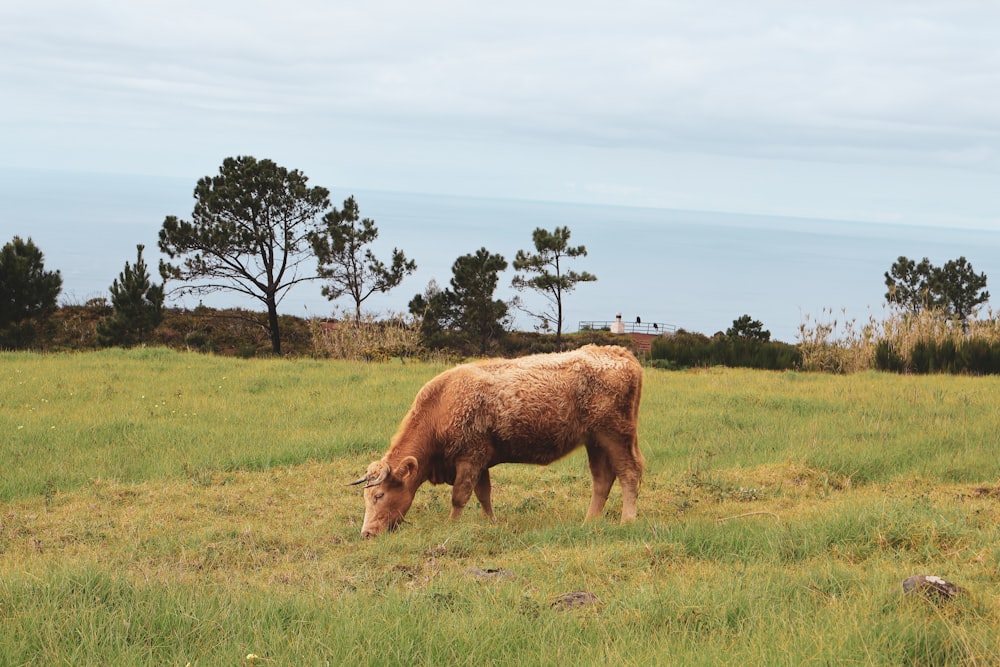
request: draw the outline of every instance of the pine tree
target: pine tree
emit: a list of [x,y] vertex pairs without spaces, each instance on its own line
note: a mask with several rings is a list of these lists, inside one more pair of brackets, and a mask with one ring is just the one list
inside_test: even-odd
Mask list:
[[948,261],[942,267],[934,266],[926,256],[919,264],[901,255],[884,276],[887,289],[885,296],[887,302],[905,312],[916,314],[934,308],[947,316],[965,324],[989,298],[986,273],[976,273],[972,266],[964,256]]
[[519,250],[513,263],[514,269],[519,272],[513,279],[512,285],[517,290],[531,289],[540,292],[550,304],[546,311],[538,313],[528,311],[530,315],[538,319],[542,330],[556,329],[556,347],[561,350],[561,341],[563,321],[563,300],[565,295],[573,291],[578,283],[596,281],[598,277],[588,272],[578,273],[563,266],[565,260],[588,255],[585,246],[570,247],[568,243],[571,233],[568,227],[563,226],[551,232],[537,227],[532,234],[535,253]]
[[144,246],[140,244],[137,248],[137,259],[134,266],[126,262],[124,269],[111,287],[113,314],[101,320],[97,325],[98,342],[105,346],[119,345],[130,346],[142,341],[162,321],[164,296],[163,285],[151,284],[148,270],[142,256]]
[[733,325],[725,332],[726,338],[765,342],[769,342],[771,337],[771,332],[763,328],[763,323],[759,320],[754,320],[749,314],[745,314],[733,321]]
[[167,216],[159,233],[159,248],[169,258],[159,264],[162,277],[186,283],[174,290],[179,293],[202,294],[222,290],[235,292],[259,300],[266,309],[266,323],[262,324],[269,333],[274,355],[281,352],[278,305],[290,289],[299,283],[314,280],[316,276],[300,267],[314,257],[308,238],[316,218],[329,208],[329,191],[321,187],[309,187],[307,177],[297,170],[289,170],[266,159],[258,160],[250,155],[224,159],[217,176],[200,178],[194,192],[196,202],[190,221]]
[[492,299],[498,282],[498,273],[505,270],[508,265],[503,255],[490,253],[484,246],[474,254],[468,254],[458,258],[453,265],[453,277],[450,282],[451,288],[448,292],[458,328],[471,340],[478,342],[479,354],[486,354],[489,341],[504,332],[504,320],[508,311],[508,306],[503,300]]
[[394,247],[390,267],[376,257],[372,250],[365,248],[378,238],[378,230],[373,220],[369,218],[362,219],[356,199],[352,196],[344,201],[343,210],[334,209],[323,217],[321,226],[308,236],[318,260],[318,276],[328,282],[321,291],[328,299],[334,300],[344,295],[350,295],[354,303],[355,322],[361,323],[361,304],[375,292],[384,293],[399,285],[403,278],[417,270],[415,262],[407,259],[404,252]]
[[484,247],[474,253],[459,257],[452,265],[453,274],[449,288],[442,290],[432,281],[423,295],[415,295],[409,304],[409,312],[422,320],[421,329],[424,343],[432,347],[440,347],[452,340],[466,344],[469,350],[477,349],[480,354],[486,354],[491,340],[503,334],[506,329],[508,306],[504,301],[493,298],[498,281],[498,273],[507,269],[508,264],[502,255],[491,253]]
[[62,279],[58,271],[45,271],[43,254],[29,237],[26,242],[17,236],[0,250],[0,347],[27,347],[33,340],[36,333],[31,320],[48,315],[56,309],[58,296],[62,286]]

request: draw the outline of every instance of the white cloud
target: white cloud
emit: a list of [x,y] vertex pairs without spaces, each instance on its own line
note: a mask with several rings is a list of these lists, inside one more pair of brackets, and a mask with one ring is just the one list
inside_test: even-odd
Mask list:
[[[986,2],[642,2],[539,2],[474,3],[439,0],[417,3],[383,0],[360,3],[292,2],[126,3],[98,0],[86,4],[43,0],[0,7],[0,82],[9,101],[0,111],[3,163],[200,176],[231,153],[248,153],[297,161],[288,166],[318,165],[325,175],[352,186],[559,199],[580,196],[622,204],[634,198],[644,203],[825,216],[838,211],[906,217],[908,208],[919,210],[926,183],[943,198],[967,196],[962,177],[1000,172],[1000,48],[993,27],[1000,24],[1000,8]],[[888,191],[917,193],[879,208],[865,206],[871,168],[883,169]],[[996,205],[984,192],[973,216],[997,217]],[[934,171],[934,178],[918,178],[913,170]]]

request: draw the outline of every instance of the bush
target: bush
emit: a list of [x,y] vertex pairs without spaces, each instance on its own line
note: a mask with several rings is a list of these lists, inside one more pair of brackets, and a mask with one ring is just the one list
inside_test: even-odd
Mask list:
[[787,370],[800,368],[802,361],[801,351],[794,346],[783,343],[733,336],[718,335],[710,339],[702,334],[680,330],[674,334],[661,336],[652,342],[651,357],[653,365],[660,368],[679,368],[713,366],[742,367],[769,370]]
[[[264,324],[266,313],[237,309],[214,310],[206,307],[199,307],[192,310],[169,309],[165,313],[164,320],[151,336],[151,343],[169,347],[245,357],[261,354],[270,354],[271,344],[269,335]],[[280,315],[279,320],[282,342],[283,356],[307,355],[312,353],[313,345],[308,320],[287,315]]]
[[[217,310],[205,307],[199,307],[193,310],[170,308],[163,311],[163,321],[141,341],[149,345],[216,353],[224,355],[247,355],[252,348],[254,355],[270,351],[270,338],[264,326],[265,313],[236,309]],[[37,334],[34,347],[41,351],[86,350],[99,348],[96,323],[115,312],[105,299],[94,299],[83,305],[64,305],[44,320],[36,322]],[[313,342],[308,320],[283,314],[280,318],[283,352],[287,357],[313,354]]]
[[973,338],[965,342],[959,351],[961,358],[961,364],[971,372],[981,374],[1000,374],[1000,343],[977,338]]
[[859,326],[856,319],[847,318],[844,312],[841,318],[835,317],[832,308],[824,311],[822,317],[812,321],[807,317],[805,322],[800,325],[799,335],[800,341],[798,346],[802,356],[802,369],[806,370],[837,373],[850,373],[870,369],[873,363],[875,349],[871,343],[874,329],[873,321],[865,326]]
[[875,349],[875,367],[879,369],[893,372],[902,373],[906,367],[906,362],[902,356],[896,351],[890,341],[886,340],[881,340],[877,342]]
[[213,351],[213,346],[210,338],[207,332],[202,330],[195,330],[188,333],[184,338],[185,344],[191,349],[202,352],[206,352]]
[[398,357],[402,358],[416,356],[422,353],[423,349],[420,344],[419,326],[414,322],[401,317],[394,317],[384,321],[378,321],[370,316],[366,316],[359,322],[351,318],[331,322],[316,320],[310,322],[314,352],[317,356],[342,359],[377,361]]
[[681,329],[673,334],[655,339],[652,343],[650,356],[653,361],[665,361],[674,366],[680,368],[710,365],[707,360],[707,350],[710,344],[710,339],[703,334],[689,332]]
[[[556,352],[557,348],[554,335],[537,332],[509,331],[499,340],[498,353],[502,356],[510,358],[542,353]],[[612,334],[609,329],[582,329],[576,333],[562,334],[562,349],[566,351],[576,349],[588,344],[601,345],[616,345],[628,348],[636,353],[634,341],[629,336]]]
[[9,350],[28,349],[35,343],[37,336],[36,328],[34,322],[30,320],[23,320],[0,329],[0,350]]
[[808,322],[800,326],[800,346],[803,356],[803,369],[843,372],[872,369],[900,373],[960,373],[980,375],[1000,373],[1000,321],[991,315],[983,320],[957,321],[941,311],[930,310],[919,313],[895,313],[880,322],[871,317],[866,325],[858,327],[855,321],[845,319],[843,325],[838,326],[837,320]]
[[1000,343],[973,338],[957,342],[949,339],[939,341],[930,339],[915,341],[905,359],[891,351],[889,344],[885,341],[879,341],[876,356],[876,367],[880,370],[896,372],[909,372],[922,374],[941,373],[984,375],[1000,373]]
[[926,311],[919,314],[896,314],[873,328],[876,340],[875,368],[886,371],[920,373],[962,373],[980,375],[1000,373],[1000,323],[994,317],[979,321],[958,322],[939,311]]

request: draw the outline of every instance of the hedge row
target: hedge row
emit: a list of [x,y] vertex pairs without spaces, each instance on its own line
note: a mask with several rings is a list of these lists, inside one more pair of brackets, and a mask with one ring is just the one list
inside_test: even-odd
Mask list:
[[889,342],[884,340],[878,342],[875,351],[875,364],[877,369],[886,371],[924,374],[929,373],[948,373],[977,375],[1000,374],[1000,342],[987,340],[980,338],[970,338],[957,342],[951,339],[937,340],[920,340],[914,343],[910,351],[904,355],[897,352]]
[[770,370],[788,370],[800,368],[802,361],[801,351],[795,346],[783,343],[720,335],[710,338],[701,334],[682,331],[653,340],[650,354],[653,365],[662,368],[679,368],[716,366],[743,367]]

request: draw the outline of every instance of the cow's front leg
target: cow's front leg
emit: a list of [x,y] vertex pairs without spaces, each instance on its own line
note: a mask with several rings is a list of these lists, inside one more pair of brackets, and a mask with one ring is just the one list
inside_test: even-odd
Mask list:
[[479,466],[464,461],[456,464],[456,472],[452,495],[452,506],[450,517],[453,521],[459,518],[477,486],[483,469]]
[[479,477],[478,481],[475,487],[475,494],[481,505],[484,515],[491,520],[496,520],[493,512],[491,500],[491,485],[489,468],[483,470]]

